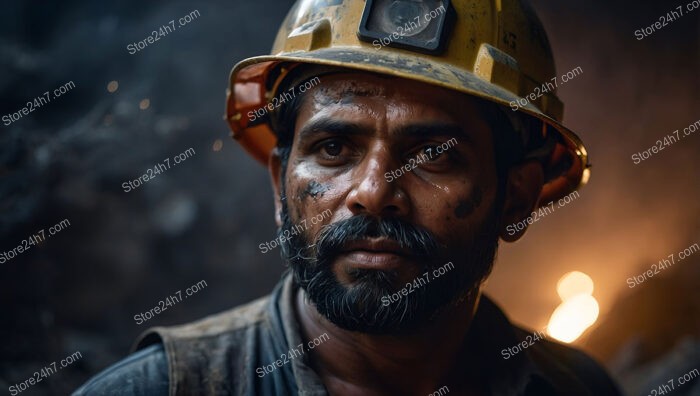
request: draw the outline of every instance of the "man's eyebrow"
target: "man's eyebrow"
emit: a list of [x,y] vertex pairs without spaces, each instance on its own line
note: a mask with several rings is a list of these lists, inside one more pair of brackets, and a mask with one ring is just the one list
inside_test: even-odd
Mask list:
[[310,122],[303,126],[299,131],[299,138],[301,143],[315,133],[320,132],[327,132],[332,134],[345,135],[369,135],[373,133],[372,126],[363,126],[353,122],[336,119],[334,118],[324,117]]
[[[394,132],[398,137],[403,138],[455,137],[468,143],[473,143],[473,138],[467,134],[461,126],[453,123],[431,122],[426,123],[412,124],[397,128]],[[373,125],[369,125],[365,126],[354,122],[346,121],[328,117],[324,117],[310,122],[302,127],[299,131],[299,138],[301,142],[311,137],[314,133],[321,132],[325,132],[338,135],[369,135],[374,134]]]

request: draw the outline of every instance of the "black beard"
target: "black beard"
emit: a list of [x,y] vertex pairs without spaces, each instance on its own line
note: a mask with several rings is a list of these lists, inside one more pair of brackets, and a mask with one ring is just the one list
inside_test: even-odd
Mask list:
[[[403,334],[413,332],[431,320],[443,310],[466,299],[470,293],[475,292],[491,271],[498,244],[498,217],[494,209],[471,241],[465,241],[465,248],[469,253],[467,261],[455,263],[447,272],[434,279],[431,272],[447,264],[448,258],[439,256],[439,247],[435,236],[428,230],[396,218],[377,218],[361,215],[324,226],[314,244],[304,230],[292,238],[281,238],[281,254],[283,259],[290,264],[296,283],[303,289],[320,314],[339,327],[351,331],[376,334]],[[387,304],[388,297],[405,287],[394,271],[357,269],[348,274],[355,280],[350,288],[341,284],[332,270],[332,263],[344,245],[351,241],[378,237],[384,237],[396,241],[404,248],[410,249],[424,265],[422,273],[429,272],[430,281],[412,289],[411,293]],[[289,217],[286,201],[283,201],[282,215],[283,225],[278,231],[279,235],[290,235],[294,227]]]

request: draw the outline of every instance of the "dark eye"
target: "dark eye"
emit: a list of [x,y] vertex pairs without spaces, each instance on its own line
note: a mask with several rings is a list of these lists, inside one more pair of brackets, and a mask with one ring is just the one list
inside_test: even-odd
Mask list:
[[444,153],[440,151],[438,151],[438,146],[434,145],[427,145],[429,146],[425,146],[418,152],[426,156],[428,161],[435,161],[437,160],[444,155]]
[[442,172],[451,169],[459,160],[459,154],[448,152],[456,143],[448,145],[444,143],[434,142],[424,142],[415,148],[407,159],[409,163],[414,164],[422,169],[431,172]]
[[423,163],[437,163],[445,160],[447,156],[441,148],[437,145],[430,144],[420,147],[415,153],[416,161]]
[[343,145],[342,143],[335,141],[331,141],[324,143],[321,147],[325,155],[332,157],[334,157],[338,156],[342,153]]
[[347,163],[353,156],[354,151],[351,144],[342,139],[334,138],[330,138],[319,142],[313,147],[312,151],[319,164],[326,166],[339,166]]

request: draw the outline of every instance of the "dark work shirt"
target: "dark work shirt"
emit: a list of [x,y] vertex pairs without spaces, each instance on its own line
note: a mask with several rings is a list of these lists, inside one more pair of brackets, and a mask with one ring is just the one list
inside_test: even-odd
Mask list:
[[[285,395],[324,396],[328,394],[320,378],[308,365],[308,353],[289,353],[303,342],[294,311],[294,297],[297,289],[289,275],[275,289],[271,295],[240,307],[185,325],[150,329],[136,345],[140,350],[100,373],[75,392],[74,396],[91,395],[218,395],[269,396]],[[620,395],[616,386],[600,366],[580,351],[549,340],[531,341],[530,333],[512,325],[498,307],[486,297],[482,297],[467,338],[468,351],[479,356],[479,374],[491,396],[509,396],[586,395],[597,396]],[[516,353],[505,355],[502,350],[519,346]]]
[[107,395],[111,396],[124,395],[137,395],[168,396],[168,383],[169,385],[167,358],[162,344],[155,344],[132,354],[108,368],[87,382],[80,388],[74,392],[74,395]]

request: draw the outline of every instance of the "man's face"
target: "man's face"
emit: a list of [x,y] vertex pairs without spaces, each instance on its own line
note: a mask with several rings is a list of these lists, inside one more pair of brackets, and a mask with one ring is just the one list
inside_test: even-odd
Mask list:
[[[282,255],[291,265],[297,279],[319,311],[336,325],[349,330],[373,333],[393,333],[410,332],[450,304],[456,303],[478,288],[490,270],[498,243],[500,205],[496,203],[499,192],[491,130],[471,98],[448,90],[410,81],[357,73],[345,73],[322,76],[321,83],[305,96],[298,114],[286,174],[276,183],[281,195],[281,235],[297,235],[283,243]],[[279,173],[279,165],[271,170]]]

